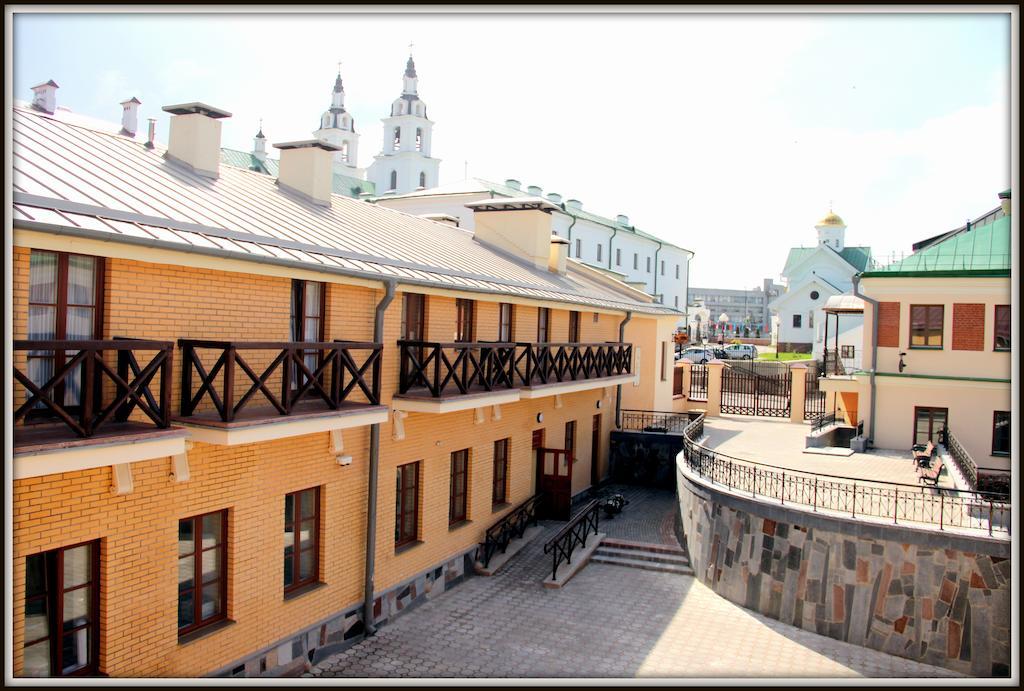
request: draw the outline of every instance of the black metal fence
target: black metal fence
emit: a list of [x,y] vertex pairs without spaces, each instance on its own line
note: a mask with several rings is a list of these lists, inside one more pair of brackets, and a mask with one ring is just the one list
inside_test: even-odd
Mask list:
[[978,489],[978,470],[975,462],[948,428],[945,428],[943,437],[946,448],[954,464],[973,490]]
[[690,420],[689,414],[685,413],[639,410],[621,410],[621,422],[620,429],[627,431],[632,431],[666,433],[682,433]]
[[596,535],[598,531],[599,519],[600,501],[595,499],[590,502],[564,527],[544,545],[544,554],[552,553],[552,581],[556,578],[558,568],[563,561],[569,563],[575,550],[585,546],[587,539],[592,532]]
[[538,524],[537,511],[542,495],[537,494],[521,504],[504,516],[501,520],[486,531],[480,560],[486,569],[489,565],[491,559],[495,553],[499,551],[504,554],[511,540],[515,538],[522,538],[528,526]]
[[690,368],[690,383],[688,397],[691,399],[706,400],[708,393],[708,369],[707,365],[694,364]]
[[988,535],[1010,534],[1011,507],[1009,502],[992,493],[872,481],[856,478],[817,474],[747,461],[714,451],[696,442],[703,434],[704,420],[702,416],[689,424],[683,433],[683,455],[688,468],[706,481],[756,498],[858,518],[891,519],[894,524],[922,524],[941,530],[949,528],[987,531]]
[[721,412],[734,414],[776,417],[786,417],[790,416],[791,398],[791,383],[792,377],[788,367],[777,367],[772,363],[745,363],[741,366],[726,365],[722,371],[722,383]]
[[810,420],[825,414],[826,404],[826,392],[820,389],[819,372],[817,366],[811,366],[806,370],[805,378],[804,420]]

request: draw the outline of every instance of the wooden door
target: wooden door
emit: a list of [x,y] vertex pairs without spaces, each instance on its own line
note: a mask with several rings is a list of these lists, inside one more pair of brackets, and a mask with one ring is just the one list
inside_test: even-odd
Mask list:
[[598,469],[598,465],[600,457],[601,426],[602,418],[601,414],[597,414],[593,415],[592,434],[591,459],[591,485],[596,486],[600,481]]
[[565,449],[557,449],[541,448],[539,452],[541,479],[540,490],[543,494],[540,514],[542,518],[566,521],[570,519],[571,492],[572,452]]

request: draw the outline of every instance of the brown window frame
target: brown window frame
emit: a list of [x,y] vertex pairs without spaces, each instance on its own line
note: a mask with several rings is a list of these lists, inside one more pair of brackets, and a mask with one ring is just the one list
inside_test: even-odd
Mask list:
[[840,357],[846,359],[855,358],[855,346],[846,344],[840,346]]
[[[470,455],[470,449],[466,448],[452,452],[450,457],[449,520],[450,527],[468,520],[468,499]],[[456,491],[457,481],[461,476],[462,482],[462,493]]]
[[575,461],[576,438],[577,428],[576,420],[570,420],[565,422],[565,450],[569,451]]
[[[57,256],[56,284],[56,303],[31,302],[31,289],[28,295],[28,307],[39,306],[54,308],[54,329],[53,340],[70,340],[67,335],[67,315],[69,307],[90,307],[93,311],[92,339],[84,340],[102,340],[105,302],[105,284],[106,262],[104,257],[79,253],[32,249],[30,254]],[[93,279],[94,305],[68,304],[68,276],[69,260],[71,256],[87,257],[94,261],[94,272]],[[67,360],[66,351],[28,351],[27,359],[52,360],[54,373],[61,368]],[[29,412],[27,422],[39,419],[53,419],[57,415],[47,408],[41,407]],[[53,400],[63,404],[65,400],[65,385],[62,381],[54,389],[52,394]],[[66,410],[73,412],[79,410],[79,405],[63,405]],[[98,405],[102,391],[97,387],[95,403]],[[82,376],[82,367],[78,365],[78,376]]]
[[[918,427],[919,411],[929,410],[928,425],[928,439],[938,442],[939,438],[939,432],[944,428],[948,428],[949,424],[949,412],[948,408],[932,406],[915,406],[913,414],[912,439],[912,444],[918,444]],[[937,429],[935,427],[935,418],[934,411],[943,411],[945,415],[943,426]]]
[[508,503],[508,479],[510,438],[495,440],[492,473],[492,507],[497,507]]
[[[179,519],[179,534],[181,524],[185,522],[193,522],[193,533],[194,551],[186,554],[178,553],[178,562],[189,557],[194,557],[193,587],[182,590],[179,579],[178,591],[179,613],[181,604],[182,593],[190,590],[193,594],[193,623],[177,628],[179,638],[227,619],[228,599],[228,575],[229,571],[227,538],[229,514],[227,508]],[[203,582],[202,565],[202,553],[216,550],[220,552],[220,568],[218,578],[221,607],[219,612],[205,619],[201,618],[202,610],[202,593],[204,586],[209,584]],[[205,549],[201,546],[203,518],[220,514],[221,519],[219,543],[213,547]]]
[[[419,293],[403,292],[402,299],[401,324],[400,323],[401,337],[404,340],[425,340],[427,336],[427,295]],[[416,316],[419,320],[416,334],[410,335],[410,323],[409,325],[410,312],[414,304],[417,312]]]
[[[395,549],[418,542],[419,536],[419,504],[420,476],[420,460],[396,466],[396,510]],[[404,517],[410,513],[413,517],[413,529],[411,533],[404,533]],[[412,475],[412,487],[405,487],[407,475]]]
[[498,333],[497,337],[499,342],[514,342],[514,323],[515,305],[512,303],[499,303]]
[[569,311],[568,341],[570,343],[580,343],[580,330],[581,320],[579,311]]
[[[994,321],[993,350],[999,352],[1010,351],[1012,346],[1012,321],[1011,305],[994,305]],[[1000,314],[1005,312],[1005,326],[1006,328],[1005,337],[1007,345],[1003,346],[999,345],[1000,333]]]
[[[991,455],[996,456],[1010,456],[1012,438],[1011,437],[1011,411],[993,411],[992,443],[991,448]],[[996,448],[996,433],[998,418],[1002,415],[1006,415],[1006,450],[1000,450]]]
[[537,343],[546,343],[550,342],[550,308],[542,307],[538,308],[537,331]]
[[[317,321],[316,336],[315,340],[321,342],[325,341],[326,305],[327,284],[323,282],[300,279],[292,279],[290,307],[291,311],[290,328],[290,337],[292,342],[306,342],[305,329],[307,319]],[[307,316],[306,311],[308,304],[308,289],[310,284],[319,284],[319,295],[316,316]],[[314,355],[316,359],[315,363],[305,363],[312,372],[322,364],[323,353],[319,350],[303,350],[301,355],[304,360],[307,355]],[[293,390],[300,388],[304,382],[299,380],[305,376],[294,363],[291,378],[291,386]],[[306,395],[316,395],[314,390],[309,390]]]
[[[287,550],[288,544],[284,547],[283,557],[285,565],[291,562],[292,584],[287,583],[285,576],[284,591],[285,595],[318,582],[320,578],[321,506],[321,488],[317,486],[285,494],[285,506],[284,529],[287,538],[288,526],[292,525],[292,553],[288,557]],[[312,546],[301,550],[301,524],[312,520],[314,528]],[[310,577],[304,580],[299,578],[302,552],[312,552],[313,566]],[[312,516],[302,517],[301,512],[301,496],[309,492],[314,492]],[[287,498],[292,496],[292,516],[287,515]]]
[[[908,348],[913,349],[940,350],[944,348],[944,326],[945,304],[911,304],[909,308],[909,333]],[[914,345],[915,325],[915,310],[924,309],[925,318],[924,335],[925,345]],[[939,345],[929,345],[928,340],[938,329]],[[940,315],[937,327],[933,322],[933,318],[936,313]]]
[[[42,601],[46,605],[47,635],[23,643],[23,650],[46,641],[49,647],[49,677],[93,676],[98,674],[99,665],[100,621],[100,590],[101,584],[100,561],[101,539],[78,543],[31,555],[26,560],[26,584],[25,611],[33,602]],[[89,581],[68,588],[64,588],[64,553],[83,546],[90,546]],[[88,663],[66,674],[63,671],[63,638],[83,629],[89,629]],[[91,586],[88,604],[87,622],[65,631],[64,624],[63,606],[65,594]],[[28,595],[27,580],[29,568],[28,559],[43,558],[44,588],[41,593]]]
[[475,301],[471,299],[456,298],[456,334],[455,341],[461,343],[467,343],[475,341]]

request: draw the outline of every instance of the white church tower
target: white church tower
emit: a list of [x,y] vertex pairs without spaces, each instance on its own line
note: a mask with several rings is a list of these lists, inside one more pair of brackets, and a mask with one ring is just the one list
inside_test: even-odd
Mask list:
[[314,137],[337,146],[341,149],[334,153],[334,172],[356,178],[364,178],[364,172],[358,168],[358,141],[359,137],[354,128],[354,120],[344,107],[344,91],[340,71],[333,87],[331,107],[321,115],[320,128],[313,132]]
[[830,247],[837,252],[842,252],[845,246],[844,239],[846,226],[843,220],[830,209],[829,214],[819,221],[815,227],[818,234],[818,242],[819,246],[825,245]]
[[383,119],[383,143],[382,150],[368,170],[368,179],[374,183],[378,195],[387,193],[400,194],[437,186],[440,160],[430,156],[433,122],[427,118],[426,104],[419,98],[417,90],[417,76],[413,59],[410,54],[404,75],[402,95],[392,103],[390,117]]

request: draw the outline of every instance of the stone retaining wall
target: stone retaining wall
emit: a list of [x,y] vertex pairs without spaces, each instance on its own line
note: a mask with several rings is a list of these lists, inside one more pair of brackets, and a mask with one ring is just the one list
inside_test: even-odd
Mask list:
[[728,600],[788,624],[862,646],[975,676],[1008,676],[1010,660],[1010,542],[831,517],[731,495],[708,486],[687,471],[681,457],[677,465],[677,491],[682,531],[697,578]]

